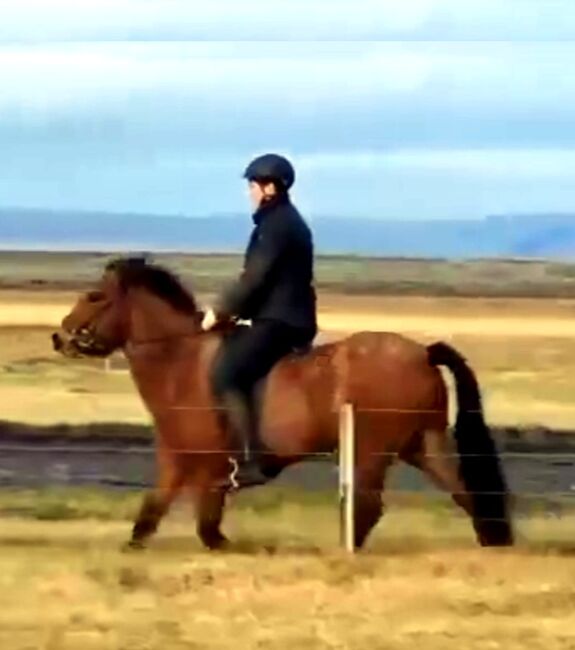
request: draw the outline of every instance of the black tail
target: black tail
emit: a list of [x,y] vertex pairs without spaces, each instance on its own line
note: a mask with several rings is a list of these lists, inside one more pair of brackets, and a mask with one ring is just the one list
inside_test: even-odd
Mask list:
[[495,443],[484,418],[479,386],[475,374],[458,351],[446,343],[440,342],[428,346],[429,363],[434,366],[445,366],[453,373],[456,386],[458,406],[454,435],[460,460],[460,474],[467,491],[473,499],[474,519],[474,526],[480,542],[483,546],[504,546],[513,544],[513,534],[509,509],[509,492]]

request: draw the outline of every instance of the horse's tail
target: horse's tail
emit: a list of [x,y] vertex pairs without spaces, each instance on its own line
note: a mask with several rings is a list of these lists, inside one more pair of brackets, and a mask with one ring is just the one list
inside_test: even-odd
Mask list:
[[474,526],[481,544],[487,546],[504,546],[513,544],[513,533],[509,509],[509,496],[508,489],[496,446],[484,418],[480,390],[476,376],[462,355],[454,347],[439,341],[427,347],[430,365],[447,367],[454,376],[457,394],[458,410],[454,432],[454,436],[460,460],[460,474],[466,489],[472,498]]

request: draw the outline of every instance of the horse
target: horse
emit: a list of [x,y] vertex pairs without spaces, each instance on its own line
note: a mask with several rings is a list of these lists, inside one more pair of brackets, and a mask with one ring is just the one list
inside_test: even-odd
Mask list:
[[[337,341],[311,345],[307,350],[294,350],[276,364],[261,383],[258,413],[260,440],[266,451],[265,471],[270,481],[288,467],[313,455],[337,451],[339,411],[344,402],[352,405],[355,413],[355,516],[353,539],[356,550],[361,549],[383,514],[383,495],[387,470],[398,460],[415,467],[452,496],[453,501],[469,515],[479,546],[511,546],[514,542],[510,510],[510,494],[495,442],[485,421],[478,378],[461,353],[445,341],[426,345],[394,332],[356,331]],[[173,271],[144,259],[120,257],[108,262],[94,287],[81,294],[52,337],[53,348],[66,357],[106,357],[121,349],[127,359],[133,382],[154,423],[157,465],[155,486],[146,492],[124,548],[144,549],[183,487],[193,495],[197,534],[204,548],[217,550],[230,544],[220,528],[230,490],[228,436],[218,416],[209,373],[215,354],[237,328],[247,326],[232,320],[205,332],[201,326],[203,314],[192,292]],[[448,417],[448,388],[439,368],[449,369],[454,378],[458,408],[453,434],[457,455],[451,452]]]

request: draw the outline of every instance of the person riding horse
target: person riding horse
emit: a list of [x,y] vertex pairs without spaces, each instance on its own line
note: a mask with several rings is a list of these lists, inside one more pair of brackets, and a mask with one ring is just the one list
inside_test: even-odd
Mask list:
[[212,386],[222,414],[236,444],[244,452],[232,458],[236,465],[234,480],[241,486],[262,484],[266,482],[255,448],[258,444],[257,419],[253,393],[256,383],[267,375],[278,361],[295,349],[310,347],[317,333],[316,296],[314,285],[314,248],[311,230],[291,201],[289,191],[295,181],[295,169],[286,158],[276,154],[268,154],[255,158],[247,167],[243,176],[248,181],[254,226],[245,254],[243,273],[206,312],[202,325],[204,330],[211,330],[218,322],[236,319],[251,320],[251,327],[240,328],[223,343],[212,370]]

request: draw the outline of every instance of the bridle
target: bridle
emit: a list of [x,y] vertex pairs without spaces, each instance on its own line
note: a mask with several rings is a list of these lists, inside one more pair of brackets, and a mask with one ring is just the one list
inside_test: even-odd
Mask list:
[[79,352],[88,355],[91,355],[108,352],[109,346],[88,327],[84,327],[70,332],[71,336],[70,341],[77,350]]
[[[174,333],[162,336],[131,340],[127,336],[122,347],[126,357],[133,356],[139,348],[156,345],[160,345],[191,338],[195,338],[212,333],[236,327],[236,321],[232,320],[217,325],[208,331],[204,331],[200,325],[205,314],[201,309],[194,314],[194,326],[191,331]],[[73,345],[81,352],[88,356],[100,353],[104,355],[109,352],[111,344],[93,331],[93,327],[87,326],[71,332]],[[128,322],[122,322],[121,326],[124,331],[128,331]]]

